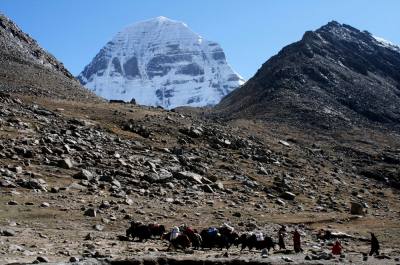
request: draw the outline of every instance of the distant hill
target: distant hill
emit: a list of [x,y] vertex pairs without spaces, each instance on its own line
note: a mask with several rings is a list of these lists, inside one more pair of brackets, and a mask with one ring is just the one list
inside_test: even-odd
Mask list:
[[73,76],[56,58],[41,48],[36,41],[19,29],[16,24],[0,13],[0,90],[4,92],[21,93],[28,95],[52,97],[63,99],[85,100],[90,99],[98,99],[96,96],[81,86]]
[[380,38],[375,37],[366,31],[361,31],[350,26],[333,21],[315,31],[307,31],[301,40],[284,48],[276,55],[269,59],[247,83],[224,98],[216,108],[217,112],[229,118],[250,118],[265,119],[282,122],[287,122],[302,126],[316,126],[324,128],[329,128],[344,124],[362,123],[369,122],[397,127],[400,123],[400,48]]

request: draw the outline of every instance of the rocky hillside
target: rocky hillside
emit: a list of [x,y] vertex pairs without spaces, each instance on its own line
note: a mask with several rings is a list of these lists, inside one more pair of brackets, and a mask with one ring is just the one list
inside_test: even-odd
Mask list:
[[216,109],[232,118],[243,117],[258,118],[294,124],[332,128],[342,124],[352,124],[362,122],[385,124],[397,127],[400,123],[400,48],[376,37],[365,31],[361,31],[350,26],[333,21],[315,31],[307,31],[301,40],[284,48],[275,56],[268,60],[244,86],[225,97]]
[[[361,264],[396,264],[400,259],[399,188],[400,135],[367,127],[360,129],[354,128],[344,131],[332,130],[330,135],[314,130],[306,132],[284,123],[236,119],[228,121],[217,118],[209,119],[196,108],[168,110],[131,104],[111,103],[97,100],[76,83],[49,55],[36,57],[30,53],[38,46],[28,38],[27,44],[15,45],[13,36],[25,36],[8,20],[3,20],[3,45],[12,51],[2,50],[0,79],[3,90],[0,94],[0,264],[16,264],[46,262],[92,264],[280,264],[285,261],[294,264]],[[228,251],[188,249],[184,252],[168,249],[168,242],[155,238],[142,242],[132,241],[124,236],[131,220],[147,223],[159,222],[169,228],[185,223],[199,230],[228,223],[240,234],[260,231],[276,240],[281,223],[287,225],[286,251],[271,250],[269,254],[261,256],[261,251],[242,251],[234,245]],[[376,233],[381,243],[382,256],[366,257],[369,246],[368,238],[371,231]],[[290,231],[300,230],[304,252],[294,254]],[[334,256],[329,253],[336,236],[340,238],[344,247],[344,255]],[[317,236],[322,228],[332,232],[329,238]],[[385,52],[395,48],[380,40]]]
[[[142,107],[129,104],[117,104],[57,101],[46,99],[1,94],[0,99],[0,248],[0,263],[29,262],[36,260],[64,261],[91,258],[125,259],[150,255],[183,256],[188,259],[208,259],[210,255],[221,258],[223,254],[219,249],[211,251],[195,250],[186,254],[166,252],[167,243],[154,239],[144,243],[119,240],[132,219],[147,222],[160,222],[168,227],[185,222],[199,229],[228,222],[240,233],[261,231],[275,238],[280,223],[287,224],[291,232],[296,227],[300,229],[306,253],[296,255],[289,251],[284,256],[301,264],[307,256],[319,264],[320,259],[340,260],[327,254],[329,241],[321,241],[315,236],[319,229],[329,227],[332,231],[345,233],[346,250],[355,254],[339,261],[343,263],[362,262],[362,253],[369,246],[365,241],[370,230],[376,231],[382,243],[382,248],[392,259],[400,254],[398,249],[389,246],[399,244],[398,233],[399,194],[387,183],[359,174],[358,169],[365,169],[373,163],[383,163],[383,158],[392,163],[399,159],[400,141],[382,134],[363,132],[365,141],[357,143],[358,153],[353,153],[351,135],[344,139],[350,144],[338,145],[322,138],[305,141],[306,136],[281,128],[280,133],[253,125],[232,125],[219,121],[205,120],[195,115]],[[260,256],[259,252],[241,252],[235,246],[228,251],[231,258],[253,259]],[[368,213],[364,219],[350,215],[350,203],[356,203]],[[264,261],[280,264],[282,253],[277,252]],[[291,239],[287,238],[287,246],[292,249]],[[387,143],[392,147],[387,149],[383,143]]]
[[4,91],[42,96],[56,97],[62,99],[73,99],[77,100],[98,99],[94,95],[80,85],[64,66],[53,56],[41,48],[36,41],[19,29],[17,25],[5,16],[0,14],[0,89]]
[[82,84],[93,91],[98,95],[108,99],[117,99],[129,101],[133,98],[140,104],[154,106],[161,106],[168,109],[180,106],[190,106],[197,107],[217,104],[221,98],[244,83],[243,79],[231,69],[226,60],[225,54],[221,47],[215,42],[209,41],[192,31],[186,24],[163,17],[152,19],[136,23],[119,32],[96,56],[89,65],[87,65],[78,78]]

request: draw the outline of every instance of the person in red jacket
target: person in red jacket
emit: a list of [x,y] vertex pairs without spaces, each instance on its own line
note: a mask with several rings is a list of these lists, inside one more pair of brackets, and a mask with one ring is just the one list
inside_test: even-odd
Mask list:
[[342,247],[339,241],[337,240],[332,248],[332,254],[335,255],[341,255],[342,251]]

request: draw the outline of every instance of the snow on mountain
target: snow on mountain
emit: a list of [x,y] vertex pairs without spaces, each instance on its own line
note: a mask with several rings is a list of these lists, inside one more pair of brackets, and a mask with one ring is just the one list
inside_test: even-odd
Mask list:
[[179,106],[193,106],[197,107],[216,104],[227,94],[244,83],[243,78],[239,75],[227,64],[224,52],[217,43],[205,40],[199,35],[190,30],[186,24],[163,17],[158,17],[145,21],[136,23],[119,32],[95,57],[90,64],[86,66],[78,77],[81,83],[98,95],[108,99],[121,99],[129,102],[134,97],[139,104],[173,108]]

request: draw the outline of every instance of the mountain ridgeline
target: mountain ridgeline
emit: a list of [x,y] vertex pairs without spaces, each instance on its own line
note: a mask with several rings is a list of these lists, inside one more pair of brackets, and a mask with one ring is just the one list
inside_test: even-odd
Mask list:
[[253,118],[330,128],[340,124],[349,124],[363,122],[398,126],[400,122],[400,48],[380,38],[375,37],[368,32],[359,30],[347,25],[333,21],[315,31],[307,31],[301,40],[284,48],[276,55],[269,59],[245,85],[226,96],[216,108],[217,112],[229,118]]

